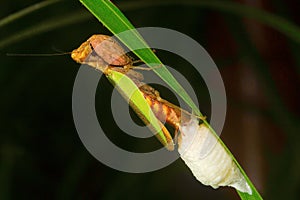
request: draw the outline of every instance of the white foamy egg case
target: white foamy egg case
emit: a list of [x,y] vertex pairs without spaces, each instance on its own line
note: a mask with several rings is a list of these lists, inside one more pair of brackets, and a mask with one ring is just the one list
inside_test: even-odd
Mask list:
[[233,187],[242,192],[245,192],[249,194],[253,194],[250,187],[241,173],[239,169],[220,142],[218,140],[214,134],[203,124],[199,125],[197,119],[192,119],[189,123],[183,124],[180,131],[181,133],[178,139],[179,146],[178,151],[181,157],[185,163],[190,169],[198,181],[205,185],[209,185],[216,189],[220,186],[229,186]]

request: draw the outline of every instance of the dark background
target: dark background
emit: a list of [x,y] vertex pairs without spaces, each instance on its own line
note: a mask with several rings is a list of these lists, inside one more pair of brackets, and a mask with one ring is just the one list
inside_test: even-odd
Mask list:
[[[72,111],[72,90],[77,71],[80,65],[75,63],[69,55],[45,57],[7,56],[6,53],[45,53],[68,52],[76,48],[91,35],[97,33],[111,34],[77,1],[63,1],[31,13],[0,27],[0,55],[1,59],[0,76],[0,199],[163,199],[239,199],[233,189],[223,188],[216,190],[198,183],[182,161],[178,160],[166,168],[154,172],[142,174],[131,174],[117,171],[102,164],[91,156],[80,141],[73,122]],[[136,27],[153,26],[171,28],[186,34],[196,40],[207,50],[218,66],[224,80],[228,101],[226,124],[222,134],[222,139],[228,146],[265,199],[299,199],[300,195],[299,122],[300,107],[299,82],[300,59],[299,54],[299,42],[290,39],[272,28],[264,25],[259,21],[212,9],[183,1],[179,4],[153,5],[145,5],[141,1],[114,1]],[[129,137],[120,131],[114,122],[110,112],[110,95],[113,88],[107,80],[101,79],[96,97],[96,106],[100,123],[104,125],[111,140],[118,145],[125,148],[139,150],[147,150],[160,147],[156,139],[143,141]],[[173,66],[191,80],[199,99],[202,112],[209,117],[210,103],[206,88],[200,77],[188,69],[187,64],[181,59],[164,51],[157,51],[157,55],[167,64]],[[299,3],[295,0],[261,0],[255,1],[241,0],[236,2],[267,11],[287,19],[292,23],[299,24]],[[1,1],[0,15],[2,19],[13,13],[39,2],[38,1]],[[162,96],[171,101],[176,101],[167,89],[160,88]],[[227,1],[221,1],[225,6]],[[145,146],[139,149],[135,146]]]

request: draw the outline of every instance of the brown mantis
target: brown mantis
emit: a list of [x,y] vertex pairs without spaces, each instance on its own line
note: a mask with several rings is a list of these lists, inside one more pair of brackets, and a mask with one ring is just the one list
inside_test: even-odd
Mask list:
[[[172,138],[171,135],[164,125],[160,121],[165,121],[175,128],[176,132],[178,131],[182,118],[186,121],[190,118],[189,113],[183,110],[177,106],[165,100],[160,97],[159,92],[152,87],[142,82],[143,78],[143,75],[133,70],[132,62],[133,62],[131,58],[125,54],[124,50],[111,37],[104,35],[93,35],[77,49],[73,50],[71,55],[74,60],[79,63],[83,64],[87,64],[92,67],[103,72],[104,74],[108,74],[113,71],[116,71],[122,73],[130,78],[137,86],[151,108],[153,112],[158,119],[164,135],[167,139],[168,143],[166,147],[169,151],[174,149]],[[130,102],[130,105],[140,118],[146,123],[148,123],[140,113],[137,107]],[[159,138],[160,142],[162,140]]]

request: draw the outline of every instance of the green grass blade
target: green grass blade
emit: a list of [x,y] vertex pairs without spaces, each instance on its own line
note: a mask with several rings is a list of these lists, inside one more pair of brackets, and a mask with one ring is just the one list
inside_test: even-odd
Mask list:
[[[154,63],[162,65],[160,68],[153,68],[153,71],[173,89],[192,109],[196,115],[202,116],[198,108],[194,103],[186,92],[162,63],[152,51],[143,39],[139,33],[135,30],[133,25],[129,21],[123,14],[114,4],[109,1],[80,0],[87,9],[96,16],[98,20],[114,34],[117,34],[128,30],[132,30],[128,33],[117,37],[143,61],[147,64],[148,63]],[[141,47],[144,49],[132,50],[136,47]],[[153,67],[150,64],[149,67]]]

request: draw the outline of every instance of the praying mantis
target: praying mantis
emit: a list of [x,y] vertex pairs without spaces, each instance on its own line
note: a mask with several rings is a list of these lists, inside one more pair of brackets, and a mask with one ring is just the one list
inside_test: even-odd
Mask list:
[[[159,92],[152,87],[142,82],[143,78],[142,74],[134,70],[133,61],[125,52],[121,46],[110,36],[100,34],[91,36],[88,40],[83,43],[76,49],[72,51],[71,56],[74,61],[81,64],[86,64],[104,73],[109,80],[114,84],[125,99],[129,100],[129,104],[145,124],[149,125],[150,130],[155,133],[160,142],[170,151],[174,150],[174,142],[170,133],[162,122],[165,122],[175,128],[175,139],[178,135],[178,151],[181,157],[197,179],[205,185],[209,185],[215,188],[222,186],[231,186],[242,192],[252,194],[251,188],[247,183],[242,174],[228,153],[218,140],[206,125],[202,124],[199,125],[199,119],[203,119],[188,112],[160,97]],[[138,105],[139,101],[129,95],[126,87],[123,87],[120,81],[123,78],[130,80],[138,89],[137,93],[145,100],[152,112],[148,115],[146,114],[147,110],[142,110]],[[205,147],[205,139],[210,139],[215,142],[206,156],[199,156]]]
[[[161,98],[158,91],[152,87],[142,82],[143,78],[142,74],[136,71],[132,70],[132,59],[124,53],[124,51],[119,44],[110,37],[105,35],[93,35],[78,48],[72,51],[71,56],[75,61],[82,64],[86,64],[104,73],[110,81],[114,82],[112,74],[120,73],[127,77],[129,77],[139,89],[145,99],[151,108],[158,120],[159,127],[163,133],[163,134],[166,139],[167,143],[165,143],[161,136],[157,134],[156,135],[163,145],[169,150],[174,150],[174,143],[171,135],[161,121],[165,121],[174,127],[177,133],[179,129],[180,122],[183,118],[186,122],[190,117],[188,111],[183,111],[177,106]],[[142,120],[145,124],[149,124],[149,122],[132,101],[128,101],[130,105],[136,113]],[[155,132],[154,127],[149,126],[151,131]]]

